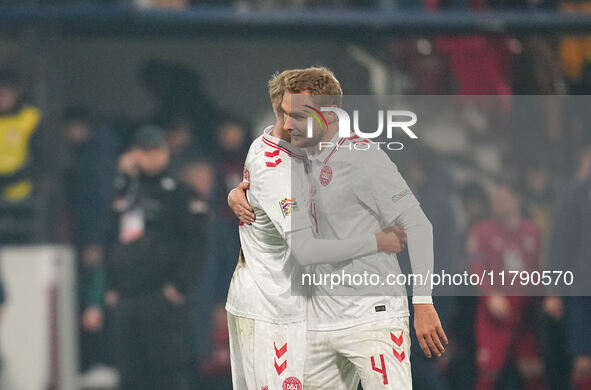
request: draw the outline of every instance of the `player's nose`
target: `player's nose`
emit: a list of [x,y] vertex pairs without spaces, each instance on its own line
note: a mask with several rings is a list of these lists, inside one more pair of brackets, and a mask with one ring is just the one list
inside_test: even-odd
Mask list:
[[286,115],[285,117],[283,126],[284,130],[288,131],[292,130],[292,122],[290,117]]

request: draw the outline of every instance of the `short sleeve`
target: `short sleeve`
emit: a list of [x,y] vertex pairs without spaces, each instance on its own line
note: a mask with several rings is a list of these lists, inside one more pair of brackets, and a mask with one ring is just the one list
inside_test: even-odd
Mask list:
[[382,217],[386,224],[393,222],[403,211],[419,203],[415,197],[395,165],[383,151],[377,150],[367,151],[367,158],[359,158],[355,159],[355,165],[352,170],[354,175],[353,181],[355,194],[362,203],[374,212]]
[[[263,209],[275,227],[284,239],[287,239],[287,234],[292,232],[310,227],[311,223],[308,211],[309,209],[309,189],[306,177],[302,166],[302,172],[296,171],[298,167],[294,167],[293,172],[288,166],[282,169],[272,168],[265,169],[261,172],[254,194],[257,199],[259,207]],[[251,190],[254,184],[251,181]]]

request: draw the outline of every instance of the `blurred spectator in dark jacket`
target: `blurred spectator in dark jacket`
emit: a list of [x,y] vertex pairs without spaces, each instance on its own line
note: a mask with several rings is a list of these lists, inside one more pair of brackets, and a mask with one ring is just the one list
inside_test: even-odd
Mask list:
[[242,123],[229,114],[222,114],[214,127],[215,148],[216,152],[211,161],[201,160],[187,164],[184,169],[184,178],[194,189],[208,200],[216,223],[210,223],[207,230],[208,252],[202,280],[198,284],[198,301],[205,303],[197,309],[202,314],[197,323],[200,343],[198,352],[200,385],[207,386],[220,382],[229,372],[228,332],[224,305],[231,276],[236,265],[240,246],[238,232],[238,221],[227,205],[226,199],[228,192],[242,180],[244,162],[248,146],[246,129]]
[[[220,183],[223,187],[222,192],[227,193],[242,181],[244,160],[248,151],[248,147],[247,130],[242,122],[230,115],[225,115],[218,122],[215,127],[215,136],[217,148],[217,152],[215,157],[216,169],[221,178]],[[226,205],[227,212],[225,217],[231,216],[234,221],[234,215]]]
[[22,89],[19,78],[14,70],[3,67],[0,71],[0,199],[13,202],[25,199],[33,193],[35,187],[36,175],[39,167],[40,149],[38,130],[42,116],[40,111],[36,108],[23,102],[22,95]]
[[67,213],[70,220],[70,240],[75,246],[79,260],[79,305],[84,314],[82,323],[83,329],[81,337],[81,367],[83,371],[95,369],[97,364],[104,364],[108,362],[105,336],[95,319],[93,312],[86,309],[101,304],[102,299],[101,292],[92,290],[95,282],[91,280],[99,275],[94,271],[101,264],[103,251],[101,245],[112,192],[112,186],[118,149],[118,141],[113,129],[108,125],[100,123],[89,110],[83,107],[72,107],[65,110],[63,117],[63,134],[69,150],[64,175],[64,189]]
[[222,305],[225,300],[231,276],[236,265],[237,256],[240,246],[238,231],[238,221],[228,206],[226,200],[227,194],[242,181],[244,163],[248,149],[247,131],[243,124],[229,114],[225,114],[215,126],[215,136],[217,147],[217,153],[214,160],[217,183],[217,202],[214,207],[218,216],[218,222],[215,227],[215,248],[219,248],[217,252],[218,259],[217,263],[220,268],[220,278],[217,283],[218,289],[216,293],[217,301]]
[[147,122],[164,127],[174,122],[177,117],[188,121],[194,132],[196,143],[205,150],[212,146],[212,118],[215,113],[215,108],[213,103],[207,95],[197,74],[185,65],[153,59],[146,62],[141,68],[140,75],[145,87],[151,95],[155,102],[155,111]]
[[[227,253],[220,246],[219,238],[220,232],[218,210],[210,210],[211,218],[209,222],[206,235],[207,245],[207,253],[202,275],[197,285],[195,313],[193,324],[191,345],[194,352],[192,359],[196,364],[198,379],[198,388],[225,388],[223,382],[229,377],[230,369],[228,334],[226,313],[220,302],[220,283],[225,283],[226,277],[224,265],[232,262],[236,263],[236,258],[225,259],[221,257],[219,253]],[[183,170],[183,179],[188,184],[207,202],[207,206],[220,201],[214,198],[219,195],[225,200],[225,195],[216,193],[217,178],[215,167],[209,160],[194,160],[186,164]]]
[[205,254],[205,226],[207,214],[198,195],[183,183],[173,178],[167,170],[170,154],[164,133],[156,127],[144,127],[137,132],[132,149],[124,154],[119,161],[119,172],[115,180],[115,192],[106,239],[106,284],[105,303],[111,308],[118,368],[121,374],[121,389],[156,389],[185,390],[187,385],[186,368],[188,364],[186,337],[191,302]]
[[[112,182],[115,173],[119,144],[116,133],[109,125],[98,122],[87,108],[79,107],[73,107],[66,110],[63,117],[63,131],[69,153],[65,173],[65,195],[68,208],[73,213],[74,223],[74,241],[83,252],[90,247],[98,245],[101,241],[106,219],[105,215],[112,195]],[[95,262],[83,257],[85,264],[90,265]]]
[[[442,164],[440,158],[430,151],[421,149],[413,153],[405,170],[409,184],[433,226],[435,262],[434,274],[444,270],[450,274],[455,267],[454,260],[458,245],[457,225],[455,215],[452,208],[453,180]],[[444,390],[448,388],[435,362],[425,357],[418,345],[413,345],[412,350],[413,362],[412,367],[413,385],[418,390]],[[434,303],[437,307],[442,324],[445,328],[448,323],[451,306],[454,300],[448,296],[434,296]],[[408,254],[405,250],[399,257],[403,263],[409,264]],[[414,328],[411,323],[411,333],[414,333]]]
[[[524,198],[526,211],[538,228],[541,235],[542,255],[541,262],[546,266],[548,259],[548,251],[550,230],[552,223],[555,199],[548,167],[542,163],[538,163],[527,168],[523,182],[524,186]],[[558,390],[563,389],[568,381],[570,362],[567,352],[565,328],[562,319],[562,314],[554,315],[545,310],[541,321],[540,344],[543,354],[549,390]],[[550,301],[544,299],[545,304]]]
[[192,126],[192,120],[182,113],[173,114],[169,122],[163,127],[166,135],[166,139],[170,152],[170,157],[169,170],[175,177],[180,179],[183,174],[184,168],[187,163],[195,159],[196,157],[205,155],[207,151],[200,148],[200,145],[196,144],[195,140],[199,137],[195,132]]
[[[550,261],[549,270],[570,270],[576,275],[588,275],[588,262],[591,257],[591,204],[591,147],[586,147],[581,153],[574,177],[565,187],[560,197],[555,215],[549,254]],[[591,340],[588,325],[591,321],[591,299],[587,296],[574,296],[565,298],[551,297],[546,297],[544,304],[545,313],[559,321],[565,314],[569,349],[573,359],[572,381],[576,390],[586,390],[591,389]],[[586,279],[578,283],[588,284]]]
[[[452,312],[449,329],[452,335],[448,352],[450,352],[450,364],[448,365],[447,378],[451,389],[458,390],[473,390],[476,379],[476,351],[474,323],[476,316],[476,307],[478,298],[474,296],[458,296],[456,304]],[[469,262],[465,247],[469,233],[473,226],[489,217],[489,202],[487,193],[481,185],[475,182],[468,182],[460,187],[459,194],[464,222],[459,233],[461,246],[458,250],[457,262],[458,266],[457,271],[461,272],[469,268]]]

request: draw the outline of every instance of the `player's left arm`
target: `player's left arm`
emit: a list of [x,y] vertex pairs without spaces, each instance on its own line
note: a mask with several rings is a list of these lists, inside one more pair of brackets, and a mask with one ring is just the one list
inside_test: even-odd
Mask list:
[[428,275],[433,273],[434,262],[432,225],[418,204],[404,210],[392,223],[402,227],[407,232],[407,242],[410,261],[413,274],[424,276],[423,283],[413,285],[414,326],[419,343],[426,356],[430,358],[434,354],[439,357],[445,350],[444,346],[448,341],[437,313],[432,302],[430,281]]
[[416,275],[422,275],[422,283],[418,283],[413,286],[414,325],[419,343],[426,356],[430,358],[434,354],[439,357],[444,351],[444,346],[448,341],[432,302],[429,275],[432,275],[434,263],[433,244],[433,230],[430,222],[395,165],[383,151],[378,151],[365,160],[359,159],[354,168],[356,172],[354,180],[355,191],[360,201],[381,217],[390,226],[401,226],[407,234],[407,243],[412,271]]

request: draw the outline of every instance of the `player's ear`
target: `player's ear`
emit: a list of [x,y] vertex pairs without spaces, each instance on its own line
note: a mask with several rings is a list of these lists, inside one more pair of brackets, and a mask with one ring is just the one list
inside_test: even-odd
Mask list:
[[[332,123],[336,122],[338,118],[337,114],[333,111],[327,111],[325,115],[326,118],[328,123]],[[331,107],[338,108],[336,107],[338,106],[334,105],[329,106]]]

